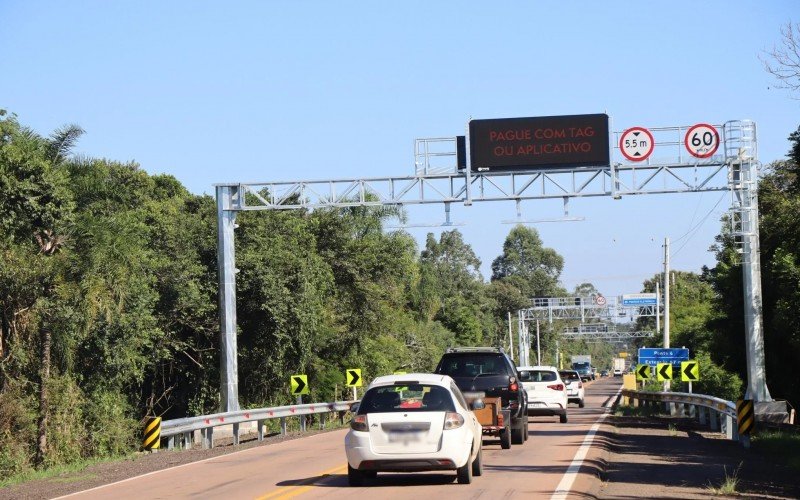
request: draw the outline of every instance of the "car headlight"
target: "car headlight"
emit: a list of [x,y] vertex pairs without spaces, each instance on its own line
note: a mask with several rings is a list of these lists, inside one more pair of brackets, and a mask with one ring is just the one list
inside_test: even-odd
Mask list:
[[367,415],[356,415],[351,421],[350,426],[352,430],[367,432],[368,431],[367,420]]
[[456,429],[460,427],[464,424],[464,419],[459,413],[455,412],[447,412],[445,417],[443,429],[446,430]]

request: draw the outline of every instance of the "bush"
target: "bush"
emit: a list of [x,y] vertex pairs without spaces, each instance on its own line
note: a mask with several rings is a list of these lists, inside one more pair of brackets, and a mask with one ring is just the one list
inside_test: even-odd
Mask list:
[[130,409],[125,397],[118,393],[99,390],[91,394],[85,405],[85,412],[87,439],[87,449],[85,455],[93,457],[109,457],[128,453],[138,447],[138,428],[137,421],[129,417]]
[[84,395],[72,377],[65,375],[53,375],[48,379],[49,413],[47,425],[47,449],[45,459],[45,466],[61,465],[79,461],[85,454],[86,437],[85,433],[82,408],[85,402]]
[[13,382],[8,382],[6,388],[0,395],[0,482],[12,476],[32,469],[32,459],[34,452],[32,445],[36,442],[36,409],[38,405],[33,397],[25,394],[20,385]]

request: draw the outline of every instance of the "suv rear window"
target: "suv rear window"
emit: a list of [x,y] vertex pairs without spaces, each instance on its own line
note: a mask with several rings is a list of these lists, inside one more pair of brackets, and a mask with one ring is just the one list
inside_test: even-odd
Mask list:
[[471,353],[469,354],[446,354],[442,359],[436,371],[437,374],[441,374],[448,375],[452,377],[475,377],[479,375],[508,375],[508,369],[503,354],[481,354]]
[[559,373],[562,379],[563,380],[565,381],[570,380],[580,380],[579,374],[577,372],[571,371],[563,371]]
[[371,413],[411,412],[442,411],[456,411],[450,391],[438,385],[415,384],[413,385],[401,385],[383,386],[372,388],[364,395],[357,412],[360,415]]

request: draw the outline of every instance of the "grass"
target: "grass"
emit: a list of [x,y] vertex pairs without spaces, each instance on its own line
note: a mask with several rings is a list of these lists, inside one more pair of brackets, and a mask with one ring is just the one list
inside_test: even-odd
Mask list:
[[615,407],[614,414],[616,416],[642,416],[640,417],[657,415],[661,413],[658,409],[652,407],[648,407],[640,406],[636,407],[627,405],[619,405]]
[[670,436],[677,436],[678,434],[677,426],[673,424],[669,424],[668,427],[668,429]]
[[792,433],[783,431],[773,430],[756,433],[752,437],[752,447],[763,453],[782,461],[795,470],[800,472],[800,439],[800,433]]
[[710,493],[717,495],[722,495],[729,496],[737,493],[738,480],[738,474],[743,464],[741,461],[740,463],[730,476],[727,471],[727,467],[724,467],[725,478],[723,482],[719,487],[715,487],[709,484],[707,488]]
[[81,460],[70,464],[54,466],[41,470],[36,470],[32,469],[15,474],[0,481],[0,488],[8,487],[29,481],[38,480],[50,479],[57,482],[72,482],[95,477],[95,474],[85,474],[77,476],[65,477],[59,477],[69,475],[80,472],[93,465],[102,463],[120,461],[130,459],[136,456],[136,452],[131,454],[122,456],[101,458],[87,459]]

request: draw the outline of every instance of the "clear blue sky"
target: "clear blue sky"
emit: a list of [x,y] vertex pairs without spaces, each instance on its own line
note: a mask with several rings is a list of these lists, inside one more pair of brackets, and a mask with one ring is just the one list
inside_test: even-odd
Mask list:
[[[784,157],[789,147],[786,137],[800,125],[799,103],[775,86],[757,56],[780,40],[780,26],[800,19],[800,1],[500,2],[448,1],[362,2],[38,1],[0,0],[0,107],[19,114],[19,120],[45,135],[62,124],[77,123],[87,131],[77,148],[80,153],[123,161],[136,160],[147,173],[172,173],[194,193],[213,193],[213,183],[412,175],[414,138],[460,135],[468,119],[609,112],[616,131],[635,125],[658,127],[749,118],[759,126],[759,157],[763,164]],[[661,269],[663,237],[679,238],[710,214],[673,258],[673,268],[696,271],[715,260],[707,250],[719,228],[718,218],[728,206],[727,197],[712,211],[721,194],[572,200],[571,215],[587,217],[585,222],[538,224],[542,239],[566,258],[562,282],[569,288],[587,279],[608,295],[640,291],[641,282]],[[513,202],[454,207],[453,220],[469,223],[460,229],[482,260],[485,278],[511,226],[499,223],[516,216]],[[522,207],[526,218],[558,217],[560,203],[527,202]],[[443,221],[441,206],[410,209],[411,223]],[[410,231],[422,243],[427,228]]]

